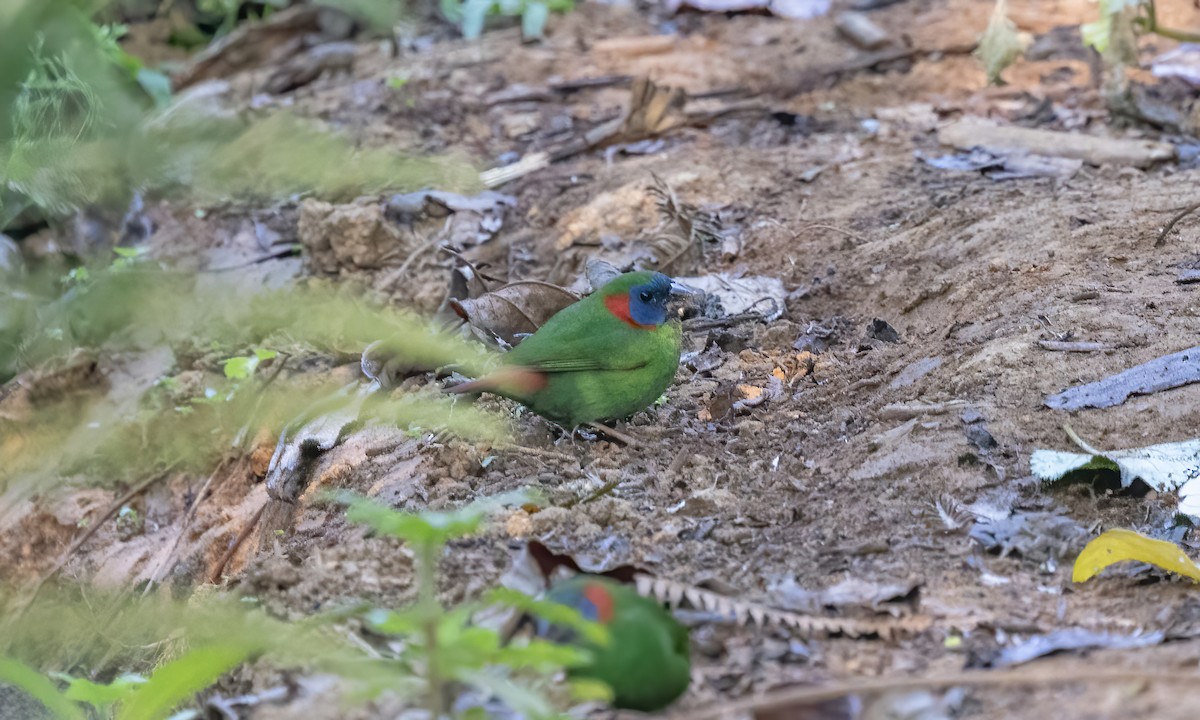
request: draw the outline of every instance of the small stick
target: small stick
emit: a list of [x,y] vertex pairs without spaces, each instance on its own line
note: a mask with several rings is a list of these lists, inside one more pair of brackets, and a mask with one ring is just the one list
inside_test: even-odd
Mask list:
[[1179,221],[1186,216],[1200,209],[1200,201],[1183,208],[1169,221],[1159,234],[1155,244],[1156,247],[1162,246],[1165,242],[1168,234]]
[[683,322],[683,329],[687,331],[695,331],[729,327],[746,322],[762,321],[766,318],[759,312],[747,312],[721,318],[693,318]]
[[1093,455],[1103,455],[1103,451],[1097,449],[1086,442],[1076,433],[1070,425],[1064,423],[1063,430],[1074,443],[1086,452]]
[[264,503],[242,529],[226,552],[219,561],[210,577],[210,582],[215,585],[220,583],[226,567],[240,547],[251,534],[261,519],[268,503]]
[[195,515],[197,508],[203,500],[218,473],[222,471],[228,461],[222,461],[209,476],[194,499],[183,520],[179,531],[175,538],[170,550],[150,576],[143,593],[143,598],[157,585],[166,569],[170,564],[175,555],[182,538],[186,533]]
[[569,508],[591,502],[604,496],[610,493],[617,488],[620,483],[616,480],[612,480],[607,482],[599,488],[591,493],[581,498],[573,499],[563,504],[562,507]]
[[1055,671],[1043,668],[1033,670],[971,671],[931,677],[907,677],[877,678],[840,682],[826,686],[791,688],[715,706],[700,712],[691,711],[686,716],[692,720],[713,720],[737,716],[745,712],[787,708],[799,705],[820,703],[854,694],[877,693],[889,691],[961,686],[984,687],[1003,687],[1027,685],[1061,684],[1071,682],[1104,682],[1155,681],[1200,684],[1200,673],[1132,669],[1126,670],[1091,667]]
[[[132,488],[111,504],[108,508],[78,539],[73,542],[50,570],[40,578],[29,597],[12,613],[12,623],[19,622],[29,607],[37,597],[47,582],[53,578],[65,565],[74,554],[97,532],[103,524],[115,514],[131,499],[145,490],[154,483],[166,477],[179,463],[175,462],[159,473],[148,478]],[[0,650],[5,648],[1,645]]]
[[613,440],[615,440],[629,447],[637,447],[639,444],[633,437],[601,423],[593,422],[585,425],[604,434]]
[[1062,341],[1038,340],[1038,346],[1048,351],[1071,352],[1078,352],[1083,353],[1105,351],[1113,348],[1107,344],[1096,342]]
[[502,451],[506,451],[549,459],[578,463],[579,458],[567,454],[545,449],[515,445],[505,445],[496,447]]

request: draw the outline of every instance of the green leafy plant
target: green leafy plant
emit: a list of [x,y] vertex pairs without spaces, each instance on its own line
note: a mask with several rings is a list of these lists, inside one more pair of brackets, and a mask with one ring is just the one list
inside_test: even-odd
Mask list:
[[482,34],[487,18],[495,16],[520,18],[523,37],[527,39],[536,39],[542,37],[545,25],[551,12],[568,12],[574,8],[574,0],[440,0],[441,11],[449,21],[458,25],[465,39],[476,39]]
[[[1200,34],[1163,27],[1159,24],[1154,0],[1099,0],[1099,18],[1094,22],[1083,25],[1081,31],[1084,43],[1102,53],[1107,53],[1118,39],[1127,44],[1127,39],[1121,36],[1134,32],[1149,33],[1184,42],[1200,42]],[[1135,62],[1136,58],[1121,57],[1122,62],[1130,63]]]
[[[447,610],[437,599],[438,562],[449,540],[476,532],[487,513],[503,505],[529,502],[535,497],[527,491],[486,498],[456,511],[412,513],[398,511],[349,492],[335,497],[348,506],[347,519],[368,526],[380,534],[406,540],[413,552],[418,598],[412,606],[400,611],[374,610],[366,618],[374,631],[406,640],[398,659],[424,682],[409,687],[409,691],[420,691],[435,718],[444,716],[449,706],[449,689],[457,683],[497,697],[514,710],[534,718],[555,717],[554,708],[540,693],[516,683],[497,668],[528,672],[543,679],[559,670],[587,662],[586,651],[533,639],[504,645],[495,630],[470,624],[472,613],[489,604],[499,603],[536,614],[552,622],[569,627],[601,645],[608,640],[605,628],[585,620],[572,608],[536,600],[514,591],[497,590],[478,603],[466,603]],[[577,697],[605,697],[605,690],[587,681],[574,686]]]
[[223,362],[224,374],[226,378],[235,379],[247,379],[252,376],[262,361],[274,359],[279,355],[277,351],[265,349],[255,349],[252,355],[229,358]]

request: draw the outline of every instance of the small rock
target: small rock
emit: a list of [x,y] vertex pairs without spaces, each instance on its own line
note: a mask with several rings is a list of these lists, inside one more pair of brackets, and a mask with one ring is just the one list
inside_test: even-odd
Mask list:
[[298,231],[300,241],[308,252],[312,268],[320,272],[335,273],[343,268],[356,269],[374,269],[382,266],[385,257],[401,259],[411,252],[410,241],[386,220],[383,206],[375,201],[361,201],[353,204],[335,205],[321,201],[309,199],[301,204]]
[[879,340],[888,343],[896,343],[900,342],[900,337],[898,332],[888,323],[882,319],[876,318],[872,322],[868,329],[867,334],[868,338]]

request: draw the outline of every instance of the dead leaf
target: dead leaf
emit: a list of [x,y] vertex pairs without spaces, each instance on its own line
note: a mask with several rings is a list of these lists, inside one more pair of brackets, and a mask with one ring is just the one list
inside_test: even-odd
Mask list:
[[1037,635],[1015,645],[1001,650],[998,655],[986,665],[993,668],[1010,667],[1023,664],[1042,657],[1064,651],[1079,651],[1099,648],[1116,649],[1142,648],[1160,644],[1165,640],[1165,633],[1161,630],[1134,633],[1126,635],[1080,628],[1068,628],[1041,635]]
[[810,19],[824,15],[829,11],[831,4],[830,0],[667,0],[664,4],[664,8],[671,13],[677,12],[681,9],[688,8],[704,12],[721,13],[750,12],[766,12],[786,19]]
[[318,45],[294,56],[273,72],[263,85],[263,89],[269,94],[282,94],[307,85],[318,79],[323,73],[352,73],[357,46],[350,42],[333,42]]
[[1085,582],[1114,563],[1130,560],[1146,563],[1200,582],[1200,567],[1175,544],[1167,541],[1151,539],[1133,531],[1121,529],[1107,531],[1087,544],[1075,561],[1072,578],[1073,582]]
[[687,120],[683,110],[688,98],[683,89],[657,85],[647,77],[642,76],[634,79],[631,89],[630,105],[617,137],[610,138],[610,142],[631,142],[658,135],[685,124]]
[[204,80],[231,76],[241,71],[282,61],[295,55],[302,46],[306,35],[320,31],[321,6],[305,4],[293,6],[270,15],[268,19],[258,22],[241,23],[231,32],[196,55],[190,64],[174,77],[174,90],[178,91]]
[[676,263],[690,252],[694,263],[701,261],[707,249],[719,247],[735,256],[740,250],[740,240],[736,231],[726,233],[718,216],[712,213],[702,211],[695,206],[681,202],[673,189],[659,176],[652,174],[654,183],[650,189],[650,194],[655,197],[659,213],[663,216],[664,223],[675,226],[674,231],[661,225],[651,242],[658,256],[660,269],[679,272]]
[[1000,74],[1019,57],[1032,42],[1032,36],[1027,33],[1019,33],[1014,22],[1009,19],[1006,0],[996,0],[989,22],[981,38],[975,55],[983,65],[987,75],[989,84],[998,85],[1004,84]]
[[922,632],[930,627],[932,620],[928,616],[920,615],[898,618],[839,618],[805,615],[789,612],[723,595],[682,582],[637,573],[633,578],[640,594],[668,604],[673,608],[688,607],[724,616],[739,624],[760,626],[770,623],[793,629],[805,635],[842,635],[854,638],[872,636],[888,639]]
[[749,312],[758,312],[767,322],[779,318],[786,308],[786,294],[782,281],[777,278],[765,276],[747,276],[737,277],[724,273],[694,277],[675,277],[677,281],[692,288],[702,291],[706,297],[716,301],[708,303],[717,317],[727,317]]
[[597,290],[622,273],[620,269],[608,262],[598,258],[589,258],[585,265],[585,276],[592,290]]
[[645,76],[639,76],[632,81],[629,106],[623,116],[594,128],[585,135],[582,141],[573,141],[566,146],[551,153],[556,158],[568,157],[584,150],[608,145],[634,142],[658,135],[687,124],[688,119],[684,111],[687,99],[684,89],[659,86]]
[[742,397],[735,401],[732,407],[735,413],[741,414],[783,395],[783,383],[779,378],[772,376],[765,387],[761,388],[749,385],[738,385],[735,392]]
[[472,326],[502,340],[509,345],[517,345],[520,336],[534,333],[552,316],[567,306],[579,300],[579,296],[564,288],[547,283],[532,281],[523,281],[509,284],[475,298],[465,299],[450,299],[449,304],[459,316]]
[[822,590],[810,591],[798,585],[794,579],[789,578],[770,589],[778,599],[778,604],[789,609],[815,613],[824,608],[838,609],[850,607],[870,608],[875,611],[903,608],[910,610],[915,605],[921,582],[913,579],[900,582],[873,582],[855,577],[850,577],[835,585]]

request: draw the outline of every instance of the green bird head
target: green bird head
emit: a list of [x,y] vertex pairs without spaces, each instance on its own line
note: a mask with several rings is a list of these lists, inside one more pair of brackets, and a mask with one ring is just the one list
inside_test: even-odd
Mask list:
[[650,328],[663,324],[669,318],[668,303],[674,297],[692,295],[693,291],[660,272],[633,272],[620,275],[602,287],[599,291],[608,310],[627,323],[635,327]]

